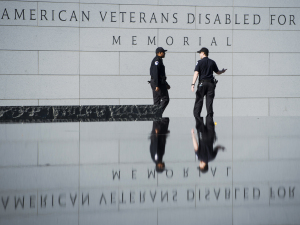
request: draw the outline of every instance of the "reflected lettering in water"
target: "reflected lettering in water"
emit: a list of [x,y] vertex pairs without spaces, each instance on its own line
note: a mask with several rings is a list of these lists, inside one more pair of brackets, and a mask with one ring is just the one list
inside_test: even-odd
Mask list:
[[[197,224],[201,221],[206,224],[252,224],[298,224],[300,205],[299,152],[300,118],[245,117],[217,118],[213,120],[208,118],[164,118],[160,121],[118,122],[89,122],[6,124],[0,124],[0,224],[111,224]],[[208,166],[206,174],[197,169],[201,160]]]

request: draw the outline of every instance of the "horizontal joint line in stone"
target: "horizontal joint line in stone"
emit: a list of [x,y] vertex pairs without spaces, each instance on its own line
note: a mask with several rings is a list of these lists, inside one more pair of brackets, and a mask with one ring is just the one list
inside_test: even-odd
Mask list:
[[[42,49],[36,50],[13,49],[0,49],[0,53],[2,51],[10,51],[15,52],[13,51],[18,51],[27,52],[25,51],[32,52],[65,52],[84,53],[132,53],[142,53],[140,52],[148,53],[152,53],[155,55],[154,51],[150,51],[138,50],[134,51],[130,50],[126,51],[123,50],[119,51],[96,51],[98,50],[93,51],[89,50],[90,51],[84,50],[60,50],[62,49],[56,50],[46,50]],[[269,51],[261,52],[253,51],[255,52],[250,52],[242,51],[244,52],[234,51],[210,51],[210,54],[269,54],[267,53],[274,54],[280,53],[291,54],[299,54],[300,52],[289,52],[279,51],[275,52]],[[168,54],[172,53],[173,54],[187,54],[187,53],[191,54],[195,54],[200,55],[195,51],[199,49],[198,48],[194,51],[168,51]],[[156,46],[158,45],[154,46],[152,47],[158,47]]]

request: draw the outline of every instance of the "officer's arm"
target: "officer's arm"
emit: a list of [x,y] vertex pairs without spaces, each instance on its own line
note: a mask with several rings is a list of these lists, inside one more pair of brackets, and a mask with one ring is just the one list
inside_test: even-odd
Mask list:
[[200,72],[196,71],[194,73],[192,85],[193,83],[194,85],[198,77],[199,73]]
[[194,75],[191,87],[191,91],[194,92],[195,83],[198,77],[199,73],[200,72],[196,71],[195,70]]
[[220,70],[217,72],[215,73],[219,75],[225,72],[226,70],[228,70],[223,68],[220,72]]
[[155,64],[153,67],[153,75],[154,83],[155,87],[158,87],[158,65]]
[[194,129],[192,129],[191,131],[192,139],[195,153],[196,151],[197,153],[198,148],[198,144],[194,133]]
[[225,147],[223,146],[217,145],[219,146],[217,146],[214,148],[212,154],[211,155],[214,159],[217,155],[219,150],[220,150],[224,151]]
[[220,71],[218,68],[218,67],[214,61],[213,62],[213,68],[212,68],[215,73],[219,75],[225,72],[227,69],[224,69],[224,68]]

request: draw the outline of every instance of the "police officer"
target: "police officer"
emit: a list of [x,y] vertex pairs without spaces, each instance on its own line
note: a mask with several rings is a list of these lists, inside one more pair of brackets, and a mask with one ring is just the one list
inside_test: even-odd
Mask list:
[[194,91],[195,84],[199,75],[199,81],[196,93],[196,98],[193,112],[195,117],[199,117],[201,113],[203,104],[203,99],[206,95],[206,101],[207,117],[213,117],[214,112],[213,111],[213,101],[215,94],[216,80],[214,79],[213,72],[219,75],[228,70],[223,68],[220,72],[214,60],[208,59],[209,51],[207,48],[202,48],[196,52],[200,54],[200,59],[197,63],[194,72],[193,80],[191,88],[192,92]]
[[163,113],[169,102],[169,98],[168,89],[170,89],[170,87],[166,80],[165,67],[162,60],[165,56],[165,52],[168,51],[162,48],[163,47],[158,47],[156,50],[156,55],[152,61],[151,64],[150,70],[151,80],[150,82],[153,94],[153,97],[154,105],[160,105]]
[[165,164],[163,161],[163,157],[165,153],[166,140],[170,131],[168,130],[169,122],[169,118],[165,117],[158,121],[153,121],[153,126],[150,139],[151,139],[150,150],[151,157],[156,166],[156,171],[160,173],[164,171],[165,169]]
[[206,122],[205,126],[202,117],[195,117],[196,122],[196,126],[198,139],[198,143],[193,129],[191,130],[194,149],[197,157],[199,161],[200,161],[199,166],[200,171],[204,173],[208,171],[208,163],[216,158],[217,155],[219,150],[225,151],[225,147],[220,145],[218,145],[214,147],[213,146],[216,140],[215,125],[212,117],[208,117],[206,118]]

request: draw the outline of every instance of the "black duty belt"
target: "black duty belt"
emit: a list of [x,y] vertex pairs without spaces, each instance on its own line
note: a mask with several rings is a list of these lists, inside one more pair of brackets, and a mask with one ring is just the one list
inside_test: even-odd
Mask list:
[[[161,85],[162,84],[166,83],[166,80],[159,80],[161,81]],[[151,77],[150,81],[146,81],[150,84],[152,80],[155,80],[152,78]]]
[[214,80],[212,79],[204,79],[200,80],[200,82],[201,83],[205,82],[214,83]]

